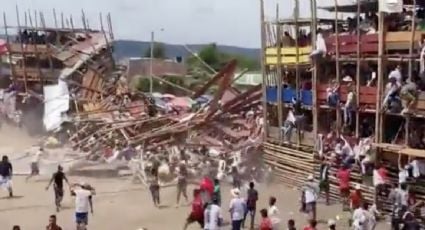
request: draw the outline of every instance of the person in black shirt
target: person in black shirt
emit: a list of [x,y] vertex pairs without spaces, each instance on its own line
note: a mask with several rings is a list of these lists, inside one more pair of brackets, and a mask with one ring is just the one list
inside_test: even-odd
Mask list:
[[54,187],[55,201],[56,209],[58,213],[60,210],[62,200],[64,195],[63,182],[64,181],[69,185],[68,179],[63,171],[63,169],[61,165],[59,165],[58,168],[57,172],[55,172],[52,176],[51,180],[50,180],[48,185],[46,188],[47,191],[52,183],[53,182],[54,183]]
[[244,226],[246,218],[247,215],[249,214],[251,218],[250,227],[250,229],[254,229],[254,223],[256,211],[256,204],[258,200],[258,192],[254,187],[254,183],[252,182],[249,183],[249,188],[247,192],[247,211],[244,218],[243,225]]
[[12,165],[9,161],[8,156],[4,155],[2,158],[2,160],[0,163],[0,186],[4,186],[7,187],[9,193],[9,197],[13,197],[13,192],[11,183],[11,179],[13,174],[13,169]]

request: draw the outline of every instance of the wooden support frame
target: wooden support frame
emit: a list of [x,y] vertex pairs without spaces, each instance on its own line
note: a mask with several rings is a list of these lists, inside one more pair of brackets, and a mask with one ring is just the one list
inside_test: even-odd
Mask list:
[[[276,26],[277,42],[278,49],[277,52],[278,57],[277,58],[277,64],[276,68],[277,72],[276,80],[277,84],[277,96],[278,122],[279,130],[283,127],[283,116],[282,111],[283,113],[282,100],[282,70],[281,59],[282,57],[281,52],[282,48],[281,46],[282,40],[281,42],[282,34],[282,25],[278,24],[274,26]],[[280,20],[279,19],[279,4],[277,4],[276,7],[276,21]],[[282,142],[284,137],[283,136],[281,131],[279,131],[279,140],[280,144]]]
[[265,56],[266,42],[266,37],[264,9],[264,0],[260,0],[260,15],[261,37],[261,57],[262,79],[262,89],[263,95],[262,99],[263,119],[263,140],[267,139],[268,132],[267,107],[266,89],[267,79],[267,75],[265,63],[266,54]]
[[384,115],[382,109],[382,93],[384,81],[385,62],[386,62],[384,55],[385,45],[384,41],[386,28],[384,23],[385,23],[385,12],[379,12],[378,21],[379,42],[378,63],[378,68],[377,91],[376,108],[375,133],[375,143],[382,143],[383,138],[382,133]]
[[[360,26],[357,26],[357,43],[356,72],[356,82],[355,80],[356,86],[356,120],[355,135],[358,139],[359,136],[359,132],[360,114],[360,81],[361,61],[361,33]],[[360,0],[357,0],[357,25],[360,25],[361,4]]]
[[[338,31],[339,27],[338,14],[339,14],[338,9],[338,0],[334,0],[335,8],[335,34],[336,50],[335,56],[336,76],[336,81],[339,86],[341,82],[340,75],[340,63],[339,56],[340,58],[339,45],[339,35]],[[336,130],[338,134],[340,133],[341,125],[341,111],[339,103],[336,107]]]
[[[318,130],[318,119],[317,98],[317,77],[318,71],[317,66],[313,69],[312,76],[312,84],[313,102],[312,106],[313,120],[313,132],[315,136],[315,138],[317,138]],[[317,46],[316,42],[317,36],[317,4],[316,0],[311,0],[310,5],[311,9],[312,21],[311,27],[312,39],[312,45],[316,50]]]

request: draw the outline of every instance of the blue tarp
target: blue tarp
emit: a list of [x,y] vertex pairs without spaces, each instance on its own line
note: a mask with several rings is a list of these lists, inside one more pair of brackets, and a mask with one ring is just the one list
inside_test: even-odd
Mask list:
[[[296,90],[291,88],[283,88],[282,91],[282,102],[287,103],[292,103],[292,99],[296,97]],[[312,91],[310,90],[304,90],[300,91],[300,97],[303,105],[310,106],[312,106]],[[275,103],[277,102],[277,96],[278,90],[277,92],[277,87],[267,87],[266,92],[266,98],[268,102]]]

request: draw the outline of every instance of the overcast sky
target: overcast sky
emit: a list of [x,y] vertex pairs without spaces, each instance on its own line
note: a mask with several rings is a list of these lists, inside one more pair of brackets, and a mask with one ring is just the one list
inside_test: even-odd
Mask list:
[[[75,21],[81,22],[81,10],[83,8],[89,20],[90,26],[97,26],[99,22],[99,12],[112,14],[115,37],[119,39],[150,40],[150,31],[156,31],[156,40],[175,44],[190,43],[201,43],[216,42],[220,44],[233,45],[247,47],[260,47],[260,29],[259,18],[260,11],[259,0],[2,0],[2,8],[7,14],[8,24],[16,24],[15,6],[18,5],[21,12],[21,25],[24,21],[23,11],[30,9],[43,11],[48,24],[54,25],[52,9],[55,8],[57,12],[62,12],[67,16],[73,15]],[[266,15],[273,17],[276,4],[279,1],[281,16],[291,16],[294,5],[294,0],[266,0]],[[307,16],[310,8],[309,4],[310,0],[300,0],[301,16]],[[333,4],[334,0],[317,0],[321,6]],[[353,0],[338,0],[340,4],[355,1]]]

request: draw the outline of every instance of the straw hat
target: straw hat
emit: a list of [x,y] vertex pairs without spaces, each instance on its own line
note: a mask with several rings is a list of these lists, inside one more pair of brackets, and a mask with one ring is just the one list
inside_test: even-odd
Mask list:
[[240,190],[238,188],[234,188],[233,190],[232,188],[230,192],[233,197],[239,197],[240,195]]
[[355,189],[356,190],[361,190],[361,185],[360,184],[356,184]]
[[314,177],[311,173],[307,178],[307,180],[311,181],[314,180]]
[[328,225],[329,227],[334,226],[336,225],[336,221],[332,219],[329,219],[328,221]]

